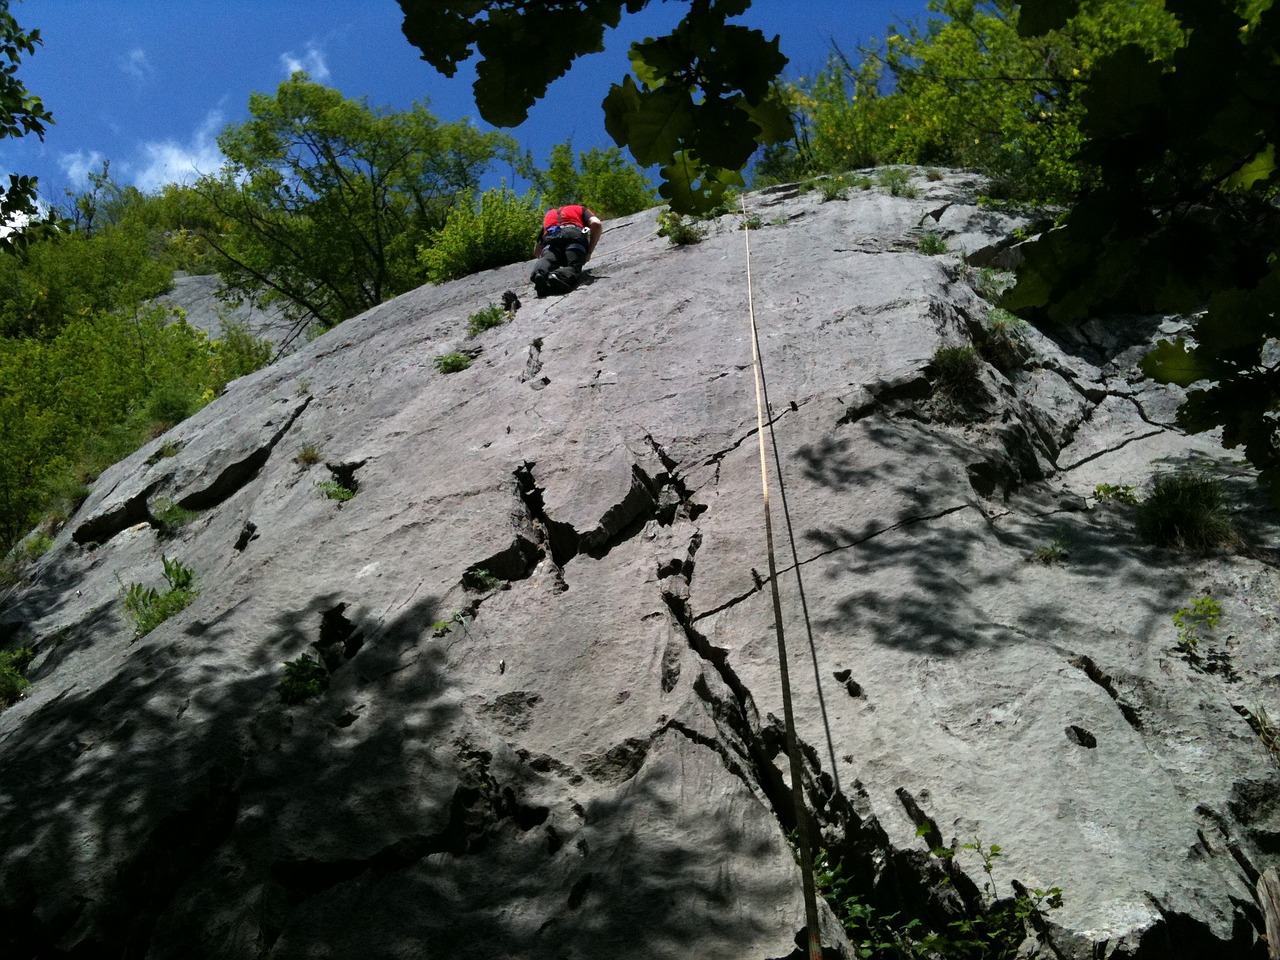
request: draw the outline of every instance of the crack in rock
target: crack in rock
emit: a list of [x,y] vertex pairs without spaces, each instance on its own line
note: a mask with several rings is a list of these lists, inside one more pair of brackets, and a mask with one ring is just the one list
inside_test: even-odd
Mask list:
[[542,337],[537,337],[529,345],[525,368],[519,379],[523,383],[535,380],[534,388],[538,389],[550,383],[549,379],[544,377],[536,380],[541,372],[543,365],[541,354],[544,341]]
[[[175,505],[185,510],[198,511],[217,506],[255,478],[278,444],[311,402],[309,396],[276,433],[246,456],[222,469],[208,485],[190,491],[174,501]],[[84,520],[72,531],[72,541],[80,545],[102,544],[134,525],[144,523],[158,529],[163,526],[153,515],[148,504],[163,487],[172,481],[172,474],[164,474],[145,486],[142,490],[111,507]]]
[[189,492],[175,501],[181,508],[189,510],[203,510],[215,507],[253,480],[279,443],[309,406],[313,398],[308,396],[283,425],[266,443],[240,460],[227,466],[205,487]]
[[635,537],[651,519],[667,527],[679,519],[694,519],[707,509],[705,505],[695,502],[692,493],[681,478],[674,473],[674,462],[651,437],[647,439],[667,469],[653,478],[638,464],[632,464],[630,483],[622,498],[607,509],[591,529],[579,531],[570,523],[559,521],[550,516],[546,508],[543,488],[539,486],[534,475],[535,463],[522,463],[515,471],[518,493],[529,521],[549,548],[553,561],[560,570],[579,553],[600,560],[615,547]]
[[1067,660],[1070,665],[1080,670],[1094,683],[1100,687],[1109,695],[1132,728],[1138,731],[1142,731],[1143,725],[1140,715],[1134,707],[1123,700],[1111,677],[1100,669],[1092,659],[1085,655],[1080,655]]

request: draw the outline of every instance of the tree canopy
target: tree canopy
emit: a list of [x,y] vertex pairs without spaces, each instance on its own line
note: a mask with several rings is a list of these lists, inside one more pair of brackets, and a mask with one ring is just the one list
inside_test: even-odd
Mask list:
[[783,83],[779,92],[794,112],[799,133],[796,145],[770,151],[757,166],[757,176],[788,179],[889,163],[903,163],[978,168],[991,179],[989,194],[1008,199],[1041,203],[1068,201],[1093,174],[1077,155],[1084,141],[1079,125],[1084,109],[1081,99],[1096,63],[1125,44],[1137,43],[1154,56],[1168,55],[1182,39],[1175,19],[1164,10],[1162,0],[1084,0],[1071,16],[1041,35],[1023,36],[1018,28],[1022,7],[1013,0],[930,0],[927,24],[891,28],[882,44],[860,50],[856,61],[837,49],[816,77]]
[[[1106,312],[1170,312],[1195,314],[1191,338],[1163,343],[1147,360],[1145,370],[1158,377],[1192,387],[1178,417],[1193,432],[1221,426],[1226,447],[1240,446],[1280,500],[1280,321],[1276,313],[1280,298],[1280,172],[1275,163],[1280,124],[1280,9],[1256,2],[1247,16],[1226,0],[1167,0],[1166,6],[1187,32],[1187,42],[1162,61],[1132,43],[1101,60],[1083,97],[1085,145],[1080,156],[1098,170],[1098,181],[1080,196],[1061,223],[1028,246],[1026,261],[1003,305],[1049,323],[1071,323]],[[1032,33],[1075,9],[1075,0],[1035,0],[1036,21],[1022,28]]]
[[[759,145],[781,142],[794,134],[788,113],[772,94],[770,85],[786,64],[776,37],[768,41],[761,31],[726,22],[748,10],[751,0],[689,0],[689,11],[669,35],[632,44],[630,56],[633,73],[612,86],[603,101],[606,129],[619,146],[626,146],[641,166],[661,165],[661,194],[677,211],[692,212],[714,208],[730,186],[744,186],[741,172]],[[618,26],[623,14],[640,13],[652,0],[547,0],[532,5],[523,0],[399,0],[404,16],[403,33],[431,65],[449,77],[477,51],[480,55],[473,95],[482,118],[497,126],[514,126],[526,120],[529,109],[579,56],[602,50],[605,29]]]
[[204,218],[216,226],[203,234],[218,255],[217,267],[230,288],[244,295],[280,300],[300,322],[316,321],[328,328],[424,281],[416,251],[444,223],[451,204],[465,191],[476,189],[482,172],[500,155],[515,155],[515,142],[505,135],[481,132],[466,122],[440,123],[421,103],[404,112],[377,110],[296,73],[272,95],[255,93],[250,97],[248,121],[228,127],[217,141],[228,162],[222,172],[202,178],[195,191],[212,212]]

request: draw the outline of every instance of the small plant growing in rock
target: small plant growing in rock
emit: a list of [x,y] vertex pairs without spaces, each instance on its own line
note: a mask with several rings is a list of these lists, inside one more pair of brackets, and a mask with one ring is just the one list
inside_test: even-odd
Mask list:
[[1280,764],[1280,730],[1270,718],[1265,708],[1259,705],[1252,715],[1251,725],[1270,754],[1273,760]]
[[438,370],[443,374],[450,374],[466,370],[472,363],[471,357],[466,354],[458,352],[452,352],[436,358],[435,363]]
[[947,252],[948,246],[946,240],[940,233],[934,231],[930,231],[925,233],[918,243],[918,248],[921,253],[928,255],[940,255]]
[[891,196],[897,197],[912,198],[918,196],[918,189],[910,183],[911,175],[907,170],[899,168],[885,168],[876,172],[876,183]]
[[169,587],[163,594],[154,588],[138,583],[131,584],[126,590],[124,605],[127,613],[135,620],[134,640],[139,639],[188,606],[198,596],[194,571],[177,560],[162,556],[164,575]]
[[320,696],[327,690],[329,683],[329,673],[324,664],[309,654],[303,653],[294,660],[284,663],[284,675],[276,688],[281,702],[287,705],[297,705]]
[[1236,544],[1238,538],[1227,510],[1222,484],[1216,479],[1195,469],[1158,474],[1152,481],[1147,493],[1138,506],[1137,531],[1144,540],[1156,546],[1171,547],[1206,554],[1215,548]]
[[960,850],[978,853],[986,878],[982,899],[973,913],[952,921],[942,930],[928,930],[919,918],[903,919],[900,913],[885,913],[850,891],[851,884],[838,863],[833,866],[825,850],[817,850],[814,857],[815,885],[842,924],[854,946],[857,958],[901,958],[905,960],[931,960],[938,957],[1014,960],[1030,932],[1040,936],[1046,913],[1062,906],[1061,888],[1030,889],[1015,885],[1012,897],[1000,897],[994,879],[993,864],[1001,855],[1001,847],[975,841],[960,847],[944,847],[930,851],[942,861],[951,861]]
[[163,499],[156,502],[150,513],[162,535],[171,536],[175,534],[185,525],[193,520],[198,514],[194,511],[182,507],[174,501],[167,499]]
[[24,674],[27,666],[34,657],[33,651],[25,646],[12,650],[0,651],[0,710],[11,705],[23,696],[30,683]]
[[487,307],[470,315],[467,329],[468,335],[474,337],[487,330],[505,323],[508,318],[508,312],[498,305],[490,303]]
[[941,181],[943,179],[943,175],[940,170],[933,168],[928,168],[925,173],[926,179],[931,182]]
[[752,213],[742,218],[740,229],[747,230],[754,230],[761,229],[766,223],[759,214]]
[[23,559],[28,562],[34,562],[50,550],[55,542],[45,531],[41,530],[34,533],[24,540],[20,546],[20,552]]
[[974,290],[983,298],[991,302],[995,302],[1014,284],[1016,277],[1014,273],[1007,271],[1003,271],[988,267],[982,267],[970,276],[970,283]]
[[355,497],[356,491],[336,479],[317,481],[315,485],[320,492],[328,499],[340,502],[347,502]]
[[500,578],[483,568],[473,568],[463,573],[463,585],[469,589],[485,592],[495,589],[501,582]]
[[1220,676],[1228,683],[1235,682],[1239,677],[1229,653],[1214,646],[1212,642],[1216,628],[1222,617],[1222,607],[1209,596],[1205,595],[1175,612],[1172,619],[1178,631],[1176,649],[1184,661],[1196,671]]
[[320,462],[322,458],[322,451],[317,445],[310,443],[302,445],[293,459],[295,463],[305,468],[316,464]]
[[1134,506],[1137,502],[1136,488],[1131,485],[1114,485],[1105,483],[1096,485],[1094,489],[1094,496],[1097,500],[1115,502]]
[[1051,565],[1063,562],[1067,555],[1066,542],[1064,537],[1059,535],[1049,542],[1036,547],[1031,557],[1034,561],[1043,565]]
[[181,448],[181,444],[173,440],[165,440],[158,448],[146,461],[148,465],[153,465],[163,459],[171,458],[177,455]]
[[461,611],[454,611],[447,619],[436,621],[431,625],[432,635],[438,638],[444,636],[455,625],[461,626],[465,629],[469,621],[467,615]]
[[819,193],[822,203],[848,199],[848,184],[844,176],[833,176],[815,180],[814,185]]
[[943,941],[942,955],[1006,958],[1010,960],[1019,954],[1023,943],[1031,929],[1041,930],[1044,912],[1062,907],[1062,890],[1056,886],[1048,889],[1014,887],[1012,898],[1001,898],[994,877],[994,863],[1003,853],[998,844],[985,845],[977,838],[963,846],[932,850],[934,855],[945,860],[954,858],[959,850],[975,853],[979,857],[986,879],[983,884],[985,908],[975,916],[953,921],[948,924],[949,935]]
[[1192,601],[1190,605],[1181,608],[1173,614],[1172,619],[1178,631],[1177,646],[1185,655],[1198,656],[1198,649],[1201,641],[1210,641],[1222,615],[1221,605],[1210,596],[1206,595]]
[[682,246],[700,243],[706,236],[706,227],[698,223],[689,220],[671,210],[665,210],[657,215],[658,236],[665,236],[672,245]]

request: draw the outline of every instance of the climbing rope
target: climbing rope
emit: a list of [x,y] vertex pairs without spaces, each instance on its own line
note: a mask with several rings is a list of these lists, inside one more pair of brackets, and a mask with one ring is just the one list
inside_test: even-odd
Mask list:
[[[758,329],[755,316],[752,289],[749,230],[743,229],[746,251],[747,297],[755,380],[757,421],[768,569],[775,623],[787,750],[789,758],[797,837],[800,849],[802,880],[808,938],[808,960],[823,960],[818,920],[813,854],[804,799],[802,770],[796,734],[774,544],[768,476],[768,460],[765,441],[765,412],[767,404],[767,391],[759,346]],[[745,199],[741,199],[744,219],[746,215]],[[777,476],[781,490],[781,470]],[[770,436],[772,440],[772,425],[770,416]],[[798,562],[795,569],[799,577]]]

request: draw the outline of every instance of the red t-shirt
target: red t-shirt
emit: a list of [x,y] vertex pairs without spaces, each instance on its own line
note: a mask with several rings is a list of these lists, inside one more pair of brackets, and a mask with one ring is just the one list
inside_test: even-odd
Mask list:
[[543,233],[550,226],[561,225],[559,226],[574,225],[586,231],[589,220],[595,217],[594,213],[583,205],[573,204],[564,206],[558,209],[553,208],[546,213],[543,224]]

